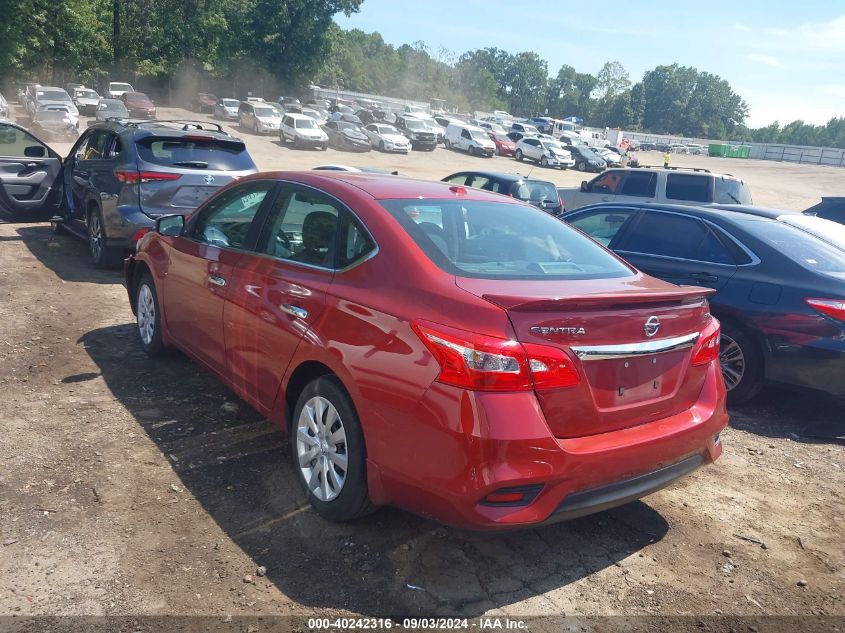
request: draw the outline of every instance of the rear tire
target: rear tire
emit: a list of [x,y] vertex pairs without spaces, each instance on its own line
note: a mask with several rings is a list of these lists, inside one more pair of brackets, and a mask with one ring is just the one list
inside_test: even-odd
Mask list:
[[376,508],[369,499],[366,472],[366,450],[360,423],[352,402],[342,384],[335,376],[328,375],[315,379],[302,390],[294,409],[291,428],[291,448],[295,471],[312,507],[324,518],[331,521],[349,521],[372,513]]
[[140,276],[135,293],[136,319],[141,345],[146,354],[152,357],[161,355],[166,351],[161,332],[161,312],[154,283],[150,274],[145,272]]
[[579,171],[586,171],[586,166],[585,162],[581,161],[579,161],[576,165],[576,169]]
[[728,392],[727,396],[729,404],[742,404],[752,399],[759,392],[763,385],[763,358],[759,347],[750,334],[741,328],[728,322],[722,322],[721,327],[720,354],[719,359]]
[[89,248],[94,266],[100,269],[107,269],[116,268],[122,260],[122,249],[117,249],[107,245],[107,238],[104,227],[102,215],[99,209],[94,209],[89,212],[87,224],[88,234]]

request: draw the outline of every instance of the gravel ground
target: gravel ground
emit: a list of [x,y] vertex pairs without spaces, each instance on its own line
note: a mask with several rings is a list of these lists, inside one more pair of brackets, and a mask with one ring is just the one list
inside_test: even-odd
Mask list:
[[[768,389],[751,405],[733,410],[722,459],[668,489],[624,507],[568,523],[508,534],[476,534],[449,529],[391,508],[352,524],[327,524],[306,506],[288,459],[284,438],[209,374],[179,354],[149,361],[140,349],[119,273],[93,270],[82,242],[53,234],[46,225],[0,224],[0,388],[6,393],[0,417],[0,616],[7,615],[382,615],[642,615],[712,616],[845,614],[845,549],[842,544],[845,450],[840,442],[815,437],[842,422],[843,406],[813,395]],[[845,194],[845,171],[821,167],[679,156],[676,161],[730,172],[749,180],[756,203],[802,209],[824,194]],[[513,171],[518,164],[505,158],[479,159],[444,150],[404,157],[299,151],[278,146],[277,140],[244,135],[261,169],[301,169],[328,162],[394,167],[409,175],[438,178],[473,164]],[[558,183],[575,185],[582,174],[542,171]],[[162,109],[159,117],[187,114]]]

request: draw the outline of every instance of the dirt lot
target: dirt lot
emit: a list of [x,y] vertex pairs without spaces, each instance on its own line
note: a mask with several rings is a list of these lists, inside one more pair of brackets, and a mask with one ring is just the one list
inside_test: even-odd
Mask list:
[[[305,506],[281,436],[211,376],[179,354],[151,361],[141,351],[119,273],[93,270],[82,241],[52,235],[48,226],[0,224],[0,387],[5,394],[0,423],[0,615],[269,615],[273,614],[454,615],[765,615],[845,615],[845,552],[842,529],[845,519],[845,447],[816,437],[827,426],[842,425],[843,407],[818,397],[768,389],[753,405],[732,410],[732,427],[724,433],[725,454],[718,463],[641,502],[573,522],[510,534],[482,535],[452,530],[390,508],[353,524],[329,525]],[[845,171],[783,164],[677,156],[677,164],[697,163],[747,178],[758,203],[802,209],[823,194],[845,193]],[[298,152],[246,134],[260,168],[306,168],[328,162],[395,167],[412,176],[440,177],[472,164],[515,170],[514,161],[476,159],[444,150],[404,157]],[[550,171],[548,177],[562,184],[577,184],[581,174]]]

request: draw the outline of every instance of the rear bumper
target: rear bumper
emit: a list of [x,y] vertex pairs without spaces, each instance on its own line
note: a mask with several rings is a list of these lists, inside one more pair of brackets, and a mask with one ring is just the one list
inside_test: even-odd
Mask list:
[[[373,500],[379,503],[391,503],[451,525],[474,530],[502,530],[566,520],[626,503],[656,491],[700,466],[716,461],[723,449],[718,436],[728,423],[723,379],[714,362],[709,369],[698,401],[690,408],[669,417],[615,431],[568,439],[554,438],[534,394],[530,392],[499,394],[469,392],[435,383],[404,424],[401,438],[393,438],[389,452],[371,451],[368,472]],[[532,487],[539,492],[528,503],[495,505],[485,501],[488,495],[501,489]]]

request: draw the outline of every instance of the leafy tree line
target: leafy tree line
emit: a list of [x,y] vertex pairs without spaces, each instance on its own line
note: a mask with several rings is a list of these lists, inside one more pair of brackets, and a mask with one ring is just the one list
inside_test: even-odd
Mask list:
[[845,147],[845,119],[832,119],[827,125],[815,126],[799,121],[752,130],[743,125],[749,107],[725,80],[712,74],[676,64],[656,66],[635,83],[619,61],[608,61],[597,74],[583,73],[566,64],[551,75],[546,61],[533,52],[510,53],[492,46],[457,55],[447,50],[432,51],[422,41],[395,47],[385,42],[380,34],[354,30],[344,31],[332,20],[336,14],[357,12],[362,0],[49,0],[0,0],[0,82],[34,78],[59,84],[76,80],[99,86],[108,79],[131,80],[140,88],[178,102],[200,89],[243,98],[249,91],[267,96],[301,91],[312,84],[428,101],[437,97],[460,111],[506,109],[518,115],[580,116],[590,125],[710,138]]

